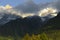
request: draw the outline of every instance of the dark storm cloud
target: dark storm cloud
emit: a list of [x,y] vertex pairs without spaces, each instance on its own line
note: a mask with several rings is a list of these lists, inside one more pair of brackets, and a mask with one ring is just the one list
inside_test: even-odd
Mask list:
[[57,8],[59,12],[60,10],[60,0],[59,0],[55,3],[54,4],[55,8]]
[[29,0],[28,1],[22,4],[15,7],[15,9],[16,9],[24,13],[36,13],[41,10],[48,7],[52,7],[57,9],[60,10],[60,1],[59,0],[57,1],[52,2],[43,4],[44,3],[37,4],[35,3],[31,0],[32,1]]
[[[46,3],[47,7],[51,7],[57,9],[59,12],[60,10],[60,0],[55,0],[55,1],[50,3]],[[48,4],[48,5],[47,6],[47,4]]]
[[33,1],[29,1],[25,3],[16,7],[15,9],[17,9],[24,13],[34,13],[38,11],[39,11],[40,7],[39,9],[39,5],[35,4]]

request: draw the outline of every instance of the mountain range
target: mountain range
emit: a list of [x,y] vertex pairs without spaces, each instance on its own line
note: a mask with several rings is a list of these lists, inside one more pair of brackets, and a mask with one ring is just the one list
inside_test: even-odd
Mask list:
[[13,35],[11,36],[15,35],[22,36],[26,34],[26,33],[33,34],[31,33],[37,34],[42,32],[40,31],[44,32],[42,31],[49,30],[55,30],[60,29],[60,11],[57,16],[48,20],[43,22],[40,16],[30,16],[23,18],[22,17],[18,18],[15,20],[11,20],[5,24],[1,26],[0,27],[0,35],[6,35],[4,36]]

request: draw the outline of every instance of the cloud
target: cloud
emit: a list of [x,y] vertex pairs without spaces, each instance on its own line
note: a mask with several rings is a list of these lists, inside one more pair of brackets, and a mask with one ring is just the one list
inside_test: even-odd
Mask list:
[[58,9],[59,9],[58,5],[59,6],[58,4],[60,3],[59,1],[54,2],[56,1],[52,2],[43,4],[44,3],[37,4],[33,2],[35,1],[29,0],[28,1],[26,0],[27,2],[24,3],[15,7],[15,9],[24,13],[37,13],[39,11],[44,9],[45,8],[50,7]]
[[[58,7],[60,2],[60,1],[56,1],[48,3],[42,4],[44,3],[40,4],[42,3],[38,4],[37,4],[32,1],[29,1],[29,0],[23,4],[19,5],[14,8],[16,11],[20,12],[20,17],[22,14],[22,17],[27,17],[26,13],[27,14],[29,15],[27,16],[31,16],[33,13],[33,15],[37,15],[41,17],[43,17],[39,15],[43,13],[41,12],[44,12],[44,9],[51,8],[54,10],[55,9],[56,10],[60,10],[60,7]],[[43,14],[46,14],[42,16],[47,17],[49,18],[49,19],[54,17],[57,16],[57,13],[55,14],[56,13],[52,14],[49,12],[48,12]],[[18,13],[18,15],[19,15],[19,14]],[[47,14],[48,14],[49,15],[47,15]],[[45,15],[46,15],[46,16],[45,16]]]
[[46,2],[47,7],[51,7],[57,9],[59,12],[60,10],[60,0],[54,0],[56,1],[52,2],[47,5],[47,4]]
[[14,8],[17,9],[24,13],[34,13],[40,10],[39,5],[38,5],[32,1],[26,1],[28,2],[23,3],[25,4],[19,5],[16,7]]
[[57,8],[59,12],[60,10],[60,0],[59,0],[54,4],[55,8]]

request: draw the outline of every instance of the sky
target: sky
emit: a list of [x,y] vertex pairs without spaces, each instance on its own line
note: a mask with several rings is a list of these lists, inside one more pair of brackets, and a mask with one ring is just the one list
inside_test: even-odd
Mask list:
[[[27,1],[31,1],[29,0],[0,0],[0,6],[4,6],[8,4],[12,6],[16,6],[20,4],[22,4]],[[42,3],[51,2],[54,0],[33,0],[34,2],[38,4],[38,3]]]

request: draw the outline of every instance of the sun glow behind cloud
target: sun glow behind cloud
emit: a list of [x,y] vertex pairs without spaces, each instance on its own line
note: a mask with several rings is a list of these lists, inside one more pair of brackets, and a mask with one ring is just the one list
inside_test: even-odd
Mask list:
[[11,7],[9,4],[5,6],[0,6],[0,9],[5,9],[3,10],[12,9],[12,5]]
[[7,9],[11,9],[13,7],[9,5],[9,4],[4,7]]

